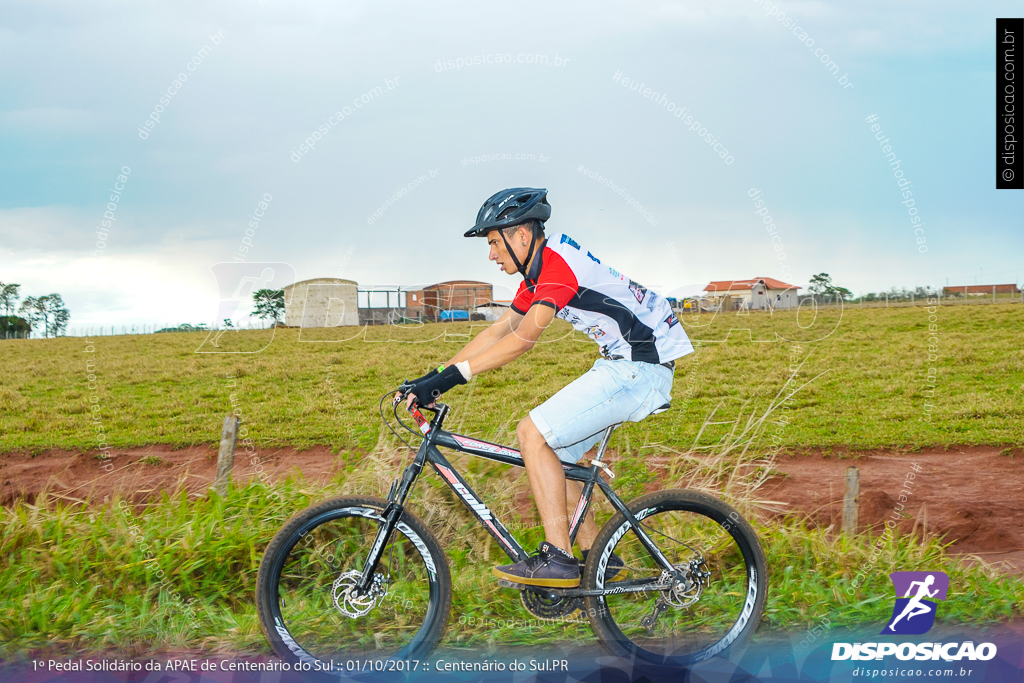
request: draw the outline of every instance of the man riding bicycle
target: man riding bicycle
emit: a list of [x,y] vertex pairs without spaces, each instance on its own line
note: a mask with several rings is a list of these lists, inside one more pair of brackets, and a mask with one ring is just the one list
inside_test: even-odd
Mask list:
[[[492,569],[495,576],[520,584],[550,587],[574,587],[580,584],[580,562],[572,554],[568,521],[582,490],[581,483],[566,480],[560,463],[575,463],[599,441],[606,426],[626,421],[637,422],[670,401],[675,360],[694,350],[667,301],[602,262],[567,235],[559,233],[546,238],[544,224],[551,212],[546,189],[512,188],[491,196],[479,210],[475,226],[466,232],[465,237],[486,237],[492,259],[509,275],[521,274],[524,278],[508,311],[443,365],[415,381],[406,401],[432,404],[441,394],[485,371],[504,366],[530,350],[556,315],[598,343],[602,355],[590,370],[531,411],[517,426],[517,439],[547,540],[526,560]],[[578,531],[577,538],[585,560],[598,532],[592,508]],[[623,562],[613,553],[608,570],[615,574]]]

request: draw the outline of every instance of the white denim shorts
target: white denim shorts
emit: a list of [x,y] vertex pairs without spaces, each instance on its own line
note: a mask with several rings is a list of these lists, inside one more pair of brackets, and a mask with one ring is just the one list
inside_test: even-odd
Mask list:
[[566,386],[542,404],[531,411],[529,417],[562,462],[575,463],[589,450],[599,443],[603,430],[610,425],[627,421],[638,422],[670,400],[673,381],[673,370],[662,365],[628,360],[608,360],[601,358],[596,361],[592,369]]

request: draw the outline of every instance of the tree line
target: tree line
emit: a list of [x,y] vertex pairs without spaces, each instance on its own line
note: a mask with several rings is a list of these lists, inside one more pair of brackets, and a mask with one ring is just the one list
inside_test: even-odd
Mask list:
[[34,331],[41,331],[44,337],[54,337],[64,335],[71,316],[59,294],[54,293],[38,297],[27,296],[18,306],[21,285],[0,283],[0,309],[6,313],[0,317],[0,337],[27,337]]

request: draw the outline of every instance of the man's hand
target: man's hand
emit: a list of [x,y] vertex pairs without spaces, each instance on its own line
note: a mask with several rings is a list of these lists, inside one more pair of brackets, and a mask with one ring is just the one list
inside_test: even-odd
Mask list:
[[[439,374],[439,368],[443,369],[443,364],[437,368],[431,368],[431,370],[424,375],[414,380],[404,382],[402,386],[409,385],[413,385],[424,380],[429,379]],[[400,391],[395,394],[393,401],[393,405],[397,403],[403,397]],[[406,404],[408,408],[411,404],[411,398],[407,398]]]
[[466,379],[456,365],[451,365],[432,376],[428,375],[415,382],[412,389],[408,393],[406,402],[407,408],[411,406],[413,400],[417,400],[421,405],[432,406],[437,398],[455,386],[468,383]]

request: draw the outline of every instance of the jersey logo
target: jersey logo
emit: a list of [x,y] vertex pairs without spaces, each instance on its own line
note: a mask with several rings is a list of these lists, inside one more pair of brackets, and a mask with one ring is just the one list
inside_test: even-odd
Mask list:
[[587,254],[592,260],[599,264],[601,263],[599,259],[592,254],[592,253],[588,251]]
[[667,324],[669,328],[670,328],[679,323],[678,319],[674,313],[668,316],[663,322],[663,323]]
[[605,331],[597,325],[592,325],[585,328],[584,332],[595,340],[605,335]]
[[565,234],[561,235],[560,243],[567,243],[579,251],[580,247],[572,238]]
[[643,286],[636,282],[632,280],[630,280],[629,288],[636,298],[638,303],[642,303],[648,291]]

